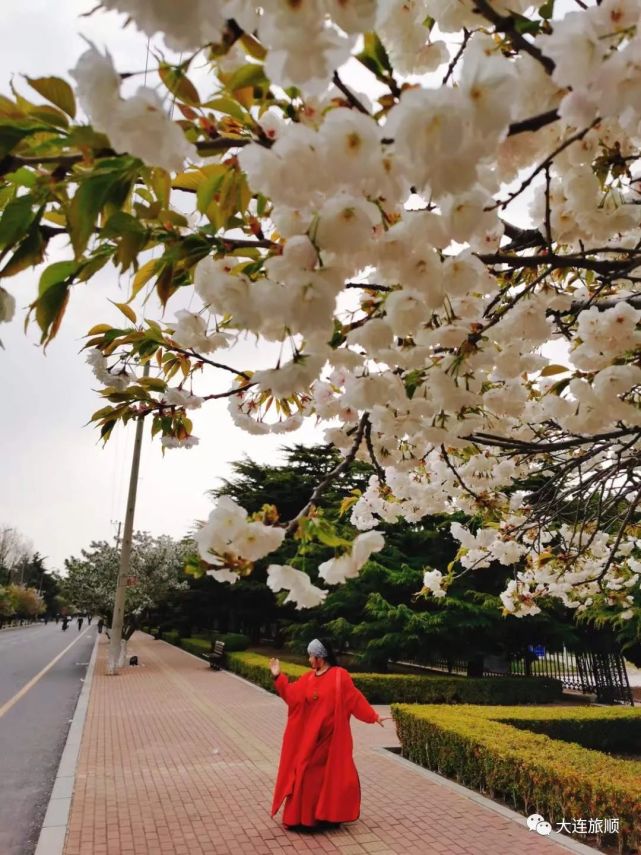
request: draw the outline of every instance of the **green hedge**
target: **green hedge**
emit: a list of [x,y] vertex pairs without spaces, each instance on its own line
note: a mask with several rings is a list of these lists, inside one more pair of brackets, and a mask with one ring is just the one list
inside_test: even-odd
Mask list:
[[[574,743],[560,742],[542,733],[521,729],[532,723],[568,733],[573,725],[578,735],[594,738],[600,727],[602,735],[619,728],[638,737],[641,730],[641,712],[633,709],[575,708],[519,708],[468,706],[455,707],[394,705],[393,712],[404,757],[472,788],[510,801],[527,815],[538,812],[556,829],[561,820],[619,818],[618,842],[620,852],[627,848],[636,852],[641,841],[641,761],[619,759]],[[615,842],[611,837],[596,840],[597,844]],[[576,834],[584,842],[586,834]]]
[[[553,702],[562,696],[562,685],[560,681],[541,678],[470,678],[409,675],[355,673],[351,675],[355,684],[371,703],[386,704],[397,702],[416,703],[446,703],[507,704],[505,705]],[[273,680],[268,666],[268,658],[259,654],[247,653],[231,653],[227,658],[228,669],[272,691]],[[281,670],[288,676],[295,679],[310,669],[293,663],[281,662]]]
[[242,633],[215,633],[212,637],[214,641],[221,641],[225,643],[225,653],[246,650],[250,643],[250,638]]
[[543,734],[553,739],[579,744],[583,747],[608,753],[633,754],[641,754],[641,715],[618,718],[615,727],[604,728],[602,718],[594,718],[547,716],[543,718],[532,715],[532,711],[526,711],[517,718],[506,719],[501,715],[501,720],[517,728]]
[[[211,650],[211,643],[207,639],[193,638],[183,638],[176,642],[170,642],[175,643],[183,649],[197,656],[209,654]],[[164,640],[171,640],[165,636],[164,636]]]

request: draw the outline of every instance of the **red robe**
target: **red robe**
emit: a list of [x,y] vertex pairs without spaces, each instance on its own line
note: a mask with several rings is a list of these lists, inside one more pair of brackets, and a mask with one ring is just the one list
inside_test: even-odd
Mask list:
[[275,681],[275,688],[289,708],[272,808],[272,816],[278,812],[282,803],[286,800],[283,821],[285,825],[315,825],[318,821],[347,822],[356,820],[360,813],[360,783],[352,756],[353,744],[349,719],[352,715],[366,723],[375,723],[379,715],[356,688],[348,672],[335,665],[319,677],[312,670],[291,684],[283,673]]

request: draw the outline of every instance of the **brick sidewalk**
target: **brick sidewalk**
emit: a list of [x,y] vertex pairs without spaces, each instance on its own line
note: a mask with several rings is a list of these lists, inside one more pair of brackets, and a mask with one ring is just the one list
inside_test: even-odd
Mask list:
[[127,669],[117,679],[104,676],[107,642],[101,638],[78,766],[64,855],[277,855],[302,852],[393,855],[424,855],[443,853],[510,855],[559,855],[566,850],[496,812],[437,783],[379,749],[398,744],[389,722],[384,729],[352,720],[356,760],[362,782],[362,818],[351,826],[312,835],[289,832],[268,815],[287,709],[281,700],[232,675],[208,670],[206,664],[169,645],[138,633],[129,646],[142,665]]

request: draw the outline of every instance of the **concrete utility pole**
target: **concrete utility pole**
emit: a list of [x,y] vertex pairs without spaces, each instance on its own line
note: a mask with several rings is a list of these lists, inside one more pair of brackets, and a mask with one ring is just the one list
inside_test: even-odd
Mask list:
[[[127,503],[119,567],[115,595],[107,671],[107,675],[116,675],[121,666],[122,638],[127,578],[130,574],[130,560],[137,489],[144,424],[143,418],[137,420]],[[144,366],[143,377],[147,377],[149,373],[149,361]]]

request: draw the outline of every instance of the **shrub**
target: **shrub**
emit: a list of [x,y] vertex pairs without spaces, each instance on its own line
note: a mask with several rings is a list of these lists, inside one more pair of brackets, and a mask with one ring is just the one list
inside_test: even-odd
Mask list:
[[[410,675],[353,673],[352,677],[355,684],[371,703],[386,704],[393,702],[505,704],[552,702],[562,696],[562,685],[560,681],[542,678],[468,678]],[[270,690],[273,682],[266,657],[256,653],[230,653],[226,660],[228,669]],[[281,670],[288,676],[295,679],[305,673],[309,668],[281,661]]]
[[212,638],[212,641],[221,641],[225,643],[225,652],[241,651],[246,650],[250,643],[250,638],[244,634],[238,633],[215,633]]
[[180,647],[181,646],[181,640],[178,630],[169,630],[163,631],[162,639],[170,643]]
[[641,733],[641,713],[631,709],[576,708],[520,708],[465,706],[456,707],[394,705],[393,712],[404,757],[472,788],[509,800],[526,814],[539,813],[554,826],[562,820],[619,817],[619,851],[627,847],[634,851],[641,841],[641,761],[621,759],[571,743],[562,743],[541,732],[522,729],[531,726],[568,734],[574,726],[578,739],[582,734],[595,743],[599,728],[602,735],[620,729],[638,740]]
[[211,647],[209,640],[191,637],[192,638],[182,638],[179,645],[181,648],[197,656],[209,654]]

